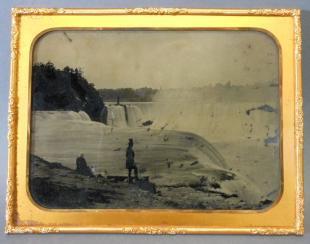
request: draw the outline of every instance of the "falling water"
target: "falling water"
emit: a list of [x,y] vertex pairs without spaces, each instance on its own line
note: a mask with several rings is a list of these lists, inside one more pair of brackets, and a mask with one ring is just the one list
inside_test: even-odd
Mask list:
[[138,127],[142,124],[143,120],[143,114],[140,108],[135,105],[129,104],[123,105],[108,105],[107,108],[108,113],[107,114],[107,125],[111,125],[110,126],[123,128],[128,126],[129,127]]

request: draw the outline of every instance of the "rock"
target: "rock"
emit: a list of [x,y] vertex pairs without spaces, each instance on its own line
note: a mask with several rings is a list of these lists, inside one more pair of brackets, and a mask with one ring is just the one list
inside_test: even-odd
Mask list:
[[141,124],[144,126],[148,126],[153,124],[153,121],[149,120],[146,121]]
[[222,173],[221,171],[219,177],[221,181],[231,180],[235,179],[235,175],[236,176],[234,173],[222,171]]
[[274,202],[268,199],[266,199],[260,202],[261,205],[269,205],[273,203]]
[[189,165],[193,166],[199,163],[197,160],[193,162]]
[[207,181],[208,181],[207,177],[203,176],[199,178],[201,179],[198,181],[200,181],[200,185],[206,185]]
[[163,137],[163,141],[167,142],[169,139],[168,135],[166,135]]
[[83,159],[85,158],[80,156],[80,157],[77,158],[76,163],[76,172],[82,175],[89,176],[94,176],[90,168],[87,164],[85,159]]
[[156,193],[156,189],[155,184],[154,184],[150,182],[149,182],[148,178],[146,179],[140,179],[134,183],[141,189],[147,191],[154,194]]
[[221,188],[220,184],[216,182],[211,182],[210,185],[212,188],[217,189]]

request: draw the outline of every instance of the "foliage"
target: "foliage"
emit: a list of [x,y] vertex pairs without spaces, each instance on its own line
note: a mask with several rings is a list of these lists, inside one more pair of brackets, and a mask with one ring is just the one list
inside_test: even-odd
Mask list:
[[142,87],[144,88],[135,89],[131,88],[108,89],[100,89],[98,90],[101,97],[102,97],[104,101],[117,101],[118,97],[120,98],[120,101],[131,102],[151,102],[154,96],[158,90],[146,87]]
[[32,110],[61,110],[84,111],[89,115],[91,119],[98,121],[103,120],[100,118],[104,105],[102,99],[93,84],[89,83],[83,76],[82,70],[77,68],[73,69],[68,66],[61,70],[56,68],[53,63],[49,62],[45,64],[41,63],[37,63],[33,65],[32,80]]

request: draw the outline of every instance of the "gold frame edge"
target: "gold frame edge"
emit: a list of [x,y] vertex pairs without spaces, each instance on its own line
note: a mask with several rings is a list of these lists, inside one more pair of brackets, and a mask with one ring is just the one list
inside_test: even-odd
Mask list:
[[[6,220],[5,233],[56,233],[60,232],[65,233],[120,233],[143,234],[241,234],[282,235],[294,234],[301,235],[304,233],[304,197],[303,156],[303,125],[304,127],[301,69],[302,34],[301,31],[301,11],[298,9],[197,9],[175,8],[144,8],[122,9],[85,9],[41,8],[12,8],[11,53],[11,73],[9,97],[8,128],[9,126],[8,137],[9,158],[6,203]],[[270,16],[289,16],[294,17],[294,48],[295,58],[294,62],[296,71],[295,81],[295,141],[297,170],[296,185],[296,221],[295,228],[288,227],[286,228],[262,227],[248,228],[227,228],[223,227],[217,228],[212,228],[208,227],[204,228],[162,227],[151,226],[137,227],[85,228],[77,227],[53,227],[21,226],[17,225],[16,198],[17,185],[16,184],[16,176],[17,144],[18,136],[17,132],[18,116],[18,93],[17,89],[18,77],[18,61],[20,30],[20,17],[23,15],[59,15],[61,14],[71,15],[76,14],[82,15],[87,14],[140,15],[213,15]]]

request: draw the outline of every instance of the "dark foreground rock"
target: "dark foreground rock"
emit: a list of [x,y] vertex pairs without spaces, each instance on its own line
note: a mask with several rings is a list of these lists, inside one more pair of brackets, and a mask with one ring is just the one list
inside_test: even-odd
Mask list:
[[82,156],[81,156],[77,158],[76,163],[76,171],[77,173],[85,176],[94,177],[94,176],[90,167],[88,166],[86,161],[84,157]]
[[144,199],[146,198],[151,199],[156,192],[155,184],[150,183],[147,177],[143,177],[132,184],[128,184],[127,177],[119,176],[112,176],[104,177],[100,175],[96,176],[87,176],[78,171],[63,166],[59,163],[51,163],[37,156],[31,155],[30,159],[31,163],[30,192],[34,200],[41,205],[48,208],[97,208],[97,205],[106,205],[107,208],[118,207],[116,206],[132,208],[135,206],[134,202],[139,198]]
[[[85,176],[77,171],[66,167],[59,163],[51,163],[37,156],[31,155],[30,180],[30,191],[33,198],[40,205],[47,208],[108,208],[160,208],[167,209],[171,208],[182,209],[261,209],[273,203],[269,200],[265,200],[256,205],[252,205],[247,203],[236,194],[227,194],[221,190],[221,181],[210,184],[206,179],[202,179],[194,184],[186,184],[156,185],[148,180],[148,176],[143,176],[132,184],[128,184],[128,180],[126,176],[106,176],[98,175],[94,177]],[[233,176],[229,178],[225,177],[222,182],[232,180]]]

